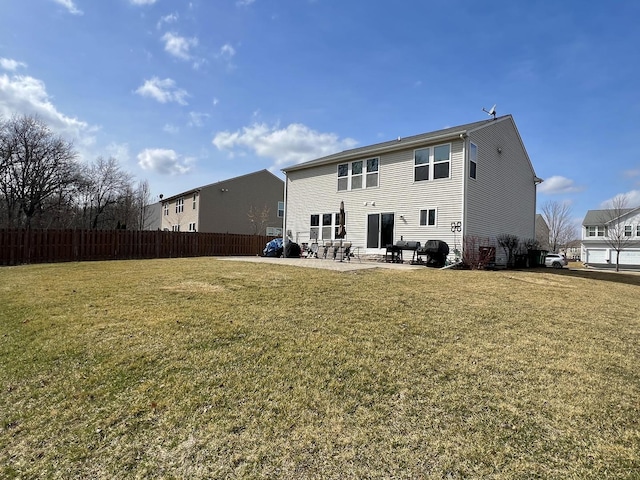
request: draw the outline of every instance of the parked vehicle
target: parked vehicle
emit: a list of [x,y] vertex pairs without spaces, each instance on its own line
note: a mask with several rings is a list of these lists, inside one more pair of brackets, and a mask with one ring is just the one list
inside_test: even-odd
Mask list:
[[562,268],[568,265],[568,260],[564,254],[547,254],[545,260],[545,267]]

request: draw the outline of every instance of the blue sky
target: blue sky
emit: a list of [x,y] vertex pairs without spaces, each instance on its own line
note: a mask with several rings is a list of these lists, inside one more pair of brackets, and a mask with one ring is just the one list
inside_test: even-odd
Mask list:
[[54,130],[72,140],[84,162],[113,155],[137,180],[148,179],[154,194],[174,195],[184,190],[266,168],[279,175],[282,167],[349,148],[427,132],[487,118],[482,109],[497,104],[498,115],[512,113],[538,176],[546,180],[539,188],[538,205],[550,200],[571,202],[574,216],[580,221],[588,209],[598,208],[618,194],[628,194],[630,206],[640,206],[640,28],[640,2],[528,1],[417,0],[364,2],[328,0],[6,0],[0,8],[0,113],[5,119],[15,113],[39,114]]

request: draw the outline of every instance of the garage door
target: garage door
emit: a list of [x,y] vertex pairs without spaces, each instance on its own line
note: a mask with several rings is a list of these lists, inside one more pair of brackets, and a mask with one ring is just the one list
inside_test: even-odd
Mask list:
[[620,251],[619,263],[625,265],[640,265],[640,250],[630,250],[626,251]]
[[606,262],[607,254],[607,249],[587,249],[586,254],[586,263],[599,264],[604,264],[608,262]]

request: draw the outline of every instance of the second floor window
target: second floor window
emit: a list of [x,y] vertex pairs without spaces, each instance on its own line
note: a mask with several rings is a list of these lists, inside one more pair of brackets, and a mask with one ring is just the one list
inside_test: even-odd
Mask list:
[[193,201],[192,208],[195,209],[196,209],[197,203],[197,194],[194,193],[193,196]]
[[165,217],[169,215],[169,204],[167,203],[165,203],[163,207]]
[[284,216],[284,202],[280,202],[279,200],[277,207],[277,217],[279,218],[283,218]]
[[182,213],[184,210],[184,200],[185,199],[181,198],[176,201],[175,213]]
[[606,227],[602,226],[587,226],[587,236],[590,237],[603,237],[607,235],[607,231]]
[[627,237],[631,237],[632,235],[632,226],[630,225],[625,225],[624,228],[624,236]]
[[469,156],[469,174],[470,178],[476,179],[477,171],[477,147],[474,143],[470,143]]
[[378,187],[379,181],[379,157],[364,160],[360,160],[349,163],[339,164],[337,168],[338,186],[338,191],[358,190],[365,188],[371,188]]
[[451,148],[451,144],[444,144],[420,149],[414,150],[414,180],[415,182],[433,179],[450,178]]

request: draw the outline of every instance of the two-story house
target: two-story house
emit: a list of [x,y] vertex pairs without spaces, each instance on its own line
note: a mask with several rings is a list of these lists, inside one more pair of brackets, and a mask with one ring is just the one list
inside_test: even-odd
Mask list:
[[[447,242],[453,255],[463,250],[465,244],[477,246],[496,246],[496,238],[502,234],[515,235],[522,240],[535,238],[536,210],[536,186],[541,180],[536,175],[512,116],[499,117],[346,151],[285,168],[285,230],[295,242],[304,243],[316,238],[320,242],[336,238],[340,201],[345,204],[347,240],[363,254],[381,255],[385,253],[385,247],[399,240],[415,241],[440,240]],[[496,247],[497,263],[507,261],[500,249]]]
[[223,233],[281,235],[284,212],[284,181],[267,170],[262,170],[189,190],[167,198],[162,198],[159,204],[160,226],[162,230]]
[[582,227],[581,258],[584,263],[590,266],[602,268],[615,267],[616,263],[617,249],[619,253],[619,268],[630,268],[635,269],[640,268],[640,207],[634,208],[599,210],[590,210],[586,213]]

